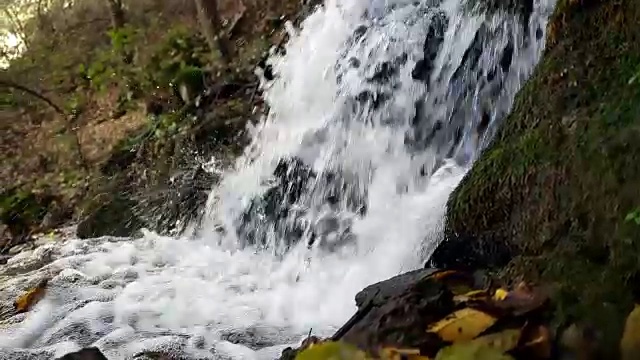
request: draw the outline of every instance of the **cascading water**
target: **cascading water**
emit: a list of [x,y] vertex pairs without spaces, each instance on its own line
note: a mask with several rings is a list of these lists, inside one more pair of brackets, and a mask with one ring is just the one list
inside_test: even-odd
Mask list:
[[312,328],[317,335],[330,335],[355,311],[354,295],[366,285],[421,266],[438,242],[446,200],[481,147],[489,140],[541,55],[547,18],[554,5],[554,0],[535,0],[531,16],[470,14],[460,0],[327,1],[293,33],[283,55],[273,55],[270,60],[278,78],[264,85],[270,115],[252,131],[253,141],[233,169],[227,171],[209,199],[207,219],[195,236],[173,239],[149,233],[140,239],[106,238],[57,242],[13,258],[4,271],[7,299],[15,297],[17,285],[37,281],[42,275],[53,275],[46,298],[26,316],[18,315],[0,327],[0,355],[4,358],[45,359],[91,345],[97,346],[111,359],[130,358],[144,350],[177,352],[188,358],[274,358],[285,345],[297,342]]

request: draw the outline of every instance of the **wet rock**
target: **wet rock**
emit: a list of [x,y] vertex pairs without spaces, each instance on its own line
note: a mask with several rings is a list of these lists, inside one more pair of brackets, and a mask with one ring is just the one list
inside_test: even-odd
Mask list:
[[372,110],[377,110],[391,98],[388,94],[381,92],[375,92],[368,90],[364,90],[356,95],[355,100],[361,104],[367,104],[371,106]]
[[518,15],[523,23],[523,24],[527,25],[533,11],[534,4],[534,0],[475,0],[469,2],[469,5],[474,6],[479,4],[481,9],[493,13],[500,11],[506,11]]
[[442,11],[432,16],[432,17],[423,49],[424,53],[424,57],[416,63],[412,72],[412,78],[419,81],[428,82],[434,67],[434,62],[436,59],[444,40],[444,34],[448,26],[448,18]]
[[29,240],[31,231],[32,233],[42,221],[49,210],[50,204],[61,201],[57,196],[47,192],[40,193],[15,187],[0,192],[0,222],[6,226],[2,235],[4,240],[0,240],[0,253],[7,251],[13,246],[21,244]]
[[431,336],[425,333],[428,324],[445,316],[454,308],[453,295],[443,284],[427,279],[433,270],[425,269],[410,272],[370,286],[357,295],[356,301],[359,305],[359,310],[351,321],[346,324],[347,329],[341,329],[332,339],[339,339],[358,346],[373,353],[377,351],[380,344],[402,348],[415,348],[423,350],[430,356],[436,355],[427,353],[438,346],[433,346],[440,342],[437,335]]
[[263,329],[254,327],[252,328],[242,329],[225,332],[220,335],[220,339],[226,341],[248,347],[253,350],[258,350],[278,345],[284,342],[293,342],[299,339],[298,337],[292,338],[288,338],[278,331],[270,329]]
[[79,351],[71,353],[57,359],[55,360],[108,360],[102,353],[99,349],[94,347],[86,348]]
[[424,267],[429,268],[443,268],[470,271],[482,269],[494,269],[499,268],[507,264],[516,254],[516,250],[509,247],[507,243],[499,241],[490,241],[492,240],[480,241],[468,236],[456,236],[448,235],[438,246]]
[[174,174],[163,188],[151,193],[146,193],[139,196],[136,212],[144,221],[150,227],[161,234],[171,234],[182,233],[189,224],[198,224],[204,212],[204,208],[211,189],[217,179],[216,175],[205,170],[200,163],[193,167],[185,169]]
[[144,226],[142,220],[133,212],[137,202],[120,195],[115,195],[104,203],[100,205],[78,224],[76,234],[81,239],[105,236],[128,237],[133,235]]
[[10,255],[0,255],[0,265],[5,265],[11,257]]
[[[318,175],[299,158],[281,159],[273,172],[273,186],[261,197],[254,199],[239,219],[237,228],[238,236],[245,241],[247,245],[255,245],[266,246],[268,235],[264,230],[271,227],[283,240],[286,247],[298,241],[304,232],[303,225],[295,220],[294,205],[300,200],[304,192],[308,189],[310,181]],[[292,222],[283,220],[294,214]]]
[[31,243],[24,243],[20,244],[11,246],[7,252],[7,254],[11,256],[33,249],[33,244]]
[[46,351],[34,351],[11,349],[0,349],[0,359],[5,360],[51,360],[53,357],[53,353]]
[[[367,189],[362,186],[356,175],[337,169],[318,174],[299,158],[295,157],[280,160],[274,171],[270,187],[261,197],[254,198],[238,220],[237,233],[247,246],[267,246],[269,238],[276,238],[280,243],[270,244],[285,250],[305,237],[309,240],[307,245],[319,244],[329,250],[350,242],[350,226],[348,217],[339,217],[340,210],[353,213],[356,217],[366,214]],[[313,213],[313,219],[305,218],[309,213]]]
[[385,61],[375,66],[373,73],[367,80],[368,82],[373,83],[385,83],[389,82],[392,78],[398,75],[399,70],[402,65],[407,64],[408,56],[405,52],[401,55],[396,57],[391,61]]

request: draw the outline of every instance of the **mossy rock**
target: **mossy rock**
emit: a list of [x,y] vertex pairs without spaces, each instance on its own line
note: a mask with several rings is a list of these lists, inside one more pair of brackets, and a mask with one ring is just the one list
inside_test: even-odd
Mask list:
[[134,210],[136,202],[121,195],[116,195],[106,200],[101,204],[96,204],[95,210],[91,211],[78,225],[76,231],[76,235],[81,239],[105,236],[127,237],[135,235],[137,231],[144,227],[143,221],[135,214]]
[[[460,247],[462,242],[472,242],[468,247],[480,255],[472,258],[476,267],[492,267],[506,279],[526,278],[554,284],[556,290],[556,323],[580,321],[592,324],[599,332],[607,358],[615,352],[625,317],[634,302],[640,265],[640,226],[624,219],[640,206],[640,113],[640,84],[636,81],[640,66],[640,2],[633,0],[561,0],[549,25],[549,41],[543,58],[530,80],[517,97],[514,108],[491,144],[449,199],[446,218],[445,241],[434,262],[446,267],[448,247]],[[493,247],[508,249],[510,255],[495,262],[481,251]]]
[[47,213],[49,207],[55,199],[55,196],[47,193],[36,193],[32,191],[15,187],[6,190],[0,193],[0,221],[6,225],[14,238],[20,238],[25,236],[37,226],[38,226]]

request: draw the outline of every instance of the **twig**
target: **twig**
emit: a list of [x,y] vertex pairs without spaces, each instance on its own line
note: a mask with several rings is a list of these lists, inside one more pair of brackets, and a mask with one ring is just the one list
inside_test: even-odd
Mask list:
[[61,115],[66,116],[65,112],[57,105],[52,101],[45,96],[34,90],[28,88],[19,84],[6,80],[0,80],[0,87],[4,87],[16,89],[22,91],[31,95],[45,102],[50,106],[58,113]]

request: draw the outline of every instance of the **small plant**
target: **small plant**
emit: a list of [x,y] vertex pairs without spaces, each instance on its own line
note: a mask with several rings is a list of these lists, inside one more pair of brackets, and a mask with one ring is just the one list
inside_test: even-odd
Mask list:
[[637,84],[640,85],[640,65],[638,65],[635,75],[631,77],[628,83],[631,85]]
[[637,209],[627,214],[625,218],[625,222],[632,222],[636,224],[636,225],[640,225],[640,209]]

